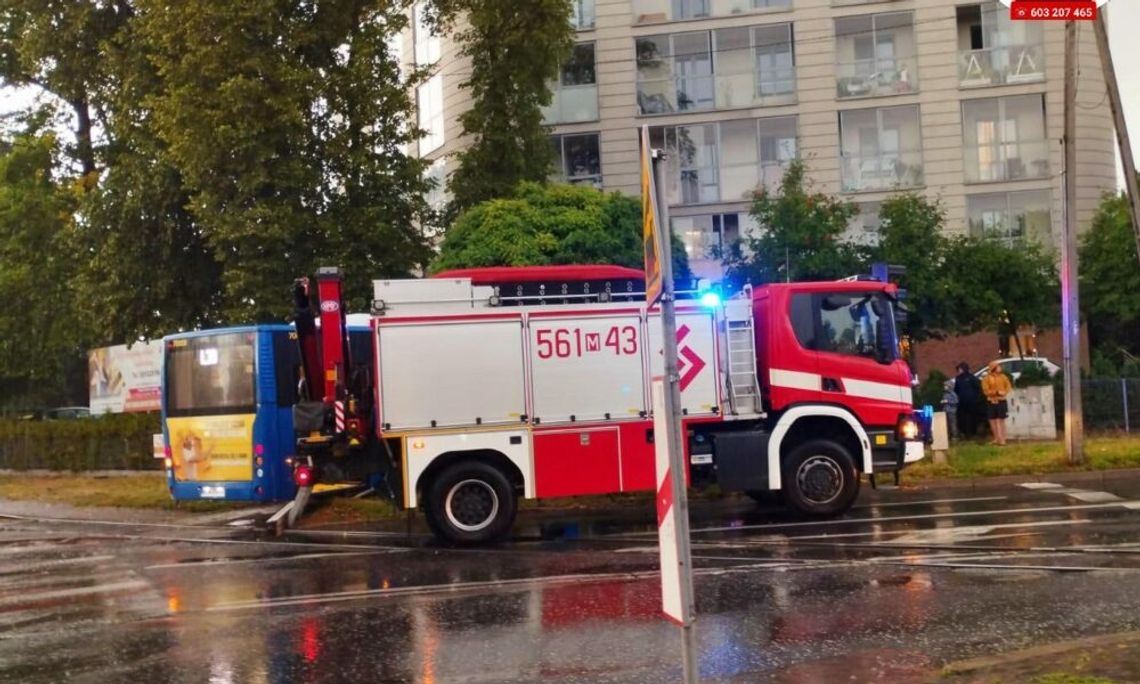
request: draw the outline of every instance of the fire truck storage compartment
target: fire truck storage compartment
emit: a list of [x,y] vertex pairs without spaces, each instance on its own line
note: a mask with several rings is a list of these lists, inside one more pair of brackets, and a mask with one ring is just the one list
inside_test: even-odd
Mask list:
[[383,318],[377,319],[381,421],[385,430],[394,431],[409,429],[519,423],[526,411],[522,329],[519,315],[508,316],[470,320],[466,318],[384,322]]
[[[717,360],[714,312],[707,309],[692,311],[678,311],[676,317],[679,383],[681,390],[681,411],[689,416],[710,415],[719,411],[718,388],[719,370]],[[660,313],[655,311],[650,313],[648,322],[650,361],[650,378],[663,375],[664,360],[662,351]]]
[[552,430],[535,430],[534,437],[536,496],[543,497],[600,494],[621,491],[621,451],[619,447],[619,429],[615,426],[590,428],[565,427]]
[[763,490],[768,488],[768,446],[770,433],[760,430],[749,430],[745,431],[730,431],[713,433],[714,455],[717,482],[723,489],[736,491]]
[[640,314],[636,312],[614,315],[552,315],[532,314],[529,319],[530,353],[533,393],[533,410],[536,423],[545,424],[578,421],[596,421],[641,418],[646,410],[644,390],[643,337]]

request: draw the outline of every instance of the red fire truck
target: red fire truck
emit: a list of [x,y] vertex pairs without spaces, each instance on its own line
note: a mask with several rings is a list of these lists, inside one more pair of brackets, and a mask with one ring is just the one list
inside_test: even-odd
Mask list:
[[[551,291],[535,286],[537,270],[454,273],[442,278],[374,281],[372,360],[351,359],[345,343],[341,275],[335,268],[319,271],[315,298],[302,278],[296,293],[305,390],[294,414],[298,440],[293,475],[303,498],[314,482],[383,476],[404,508],[423,508],[433,533],[452,543],[483,543],[501,538],[511,530],[519,498],[556,497],[651,490],[656,482],[650,380],[664,372],[659,312],[629,287],[613,288],[606,267],[576,267],[575,287]],[[856,498],[862,476],[896,471],[924,456],[923,430],[912,406],[910,370],[899,356],[895,327],[896,287],[879,281],[857,280],[750,286],[724,300],[712,293],[677,302],[678,369],[690,486],[717,483],[723,490],[748,492],[782,491],[787,504],[806,514],[828,516],[845,512]]]

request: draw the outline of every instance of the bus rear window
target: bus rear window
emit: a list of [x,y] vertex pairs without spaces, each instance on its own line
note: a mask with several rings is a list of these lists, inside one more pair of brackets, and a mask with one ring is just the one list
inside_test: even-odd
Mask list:
[[252,333],[238,332],[172,340],[168,340],[166,348],[166,406],[168,415],[215,415],[233,413],[251,413],[255,412],[254,337]]

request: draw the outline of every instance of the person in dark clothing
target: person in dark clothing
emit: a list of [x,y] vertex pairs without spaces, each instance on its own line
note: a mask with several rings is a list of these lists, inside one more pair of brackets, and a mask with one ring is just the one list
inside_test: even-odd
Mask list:
[[980,410],[983,406],[981,382],[972,374],[967,363],[963,362],[957,366],[958,373],[954,380],[954,391],[960,401],[957,415],[958,429],[962,439],[975,438],[980,417]]

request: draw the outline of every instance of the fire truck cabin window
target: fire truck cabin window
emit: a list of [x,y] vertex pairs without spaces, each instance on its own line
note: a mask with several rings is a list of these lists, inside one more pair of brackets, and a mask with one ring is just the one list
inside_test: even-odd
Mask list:
[[888,311],[872,294],[845,293],[817,296],[820,329],[817,338],[817,350],[826,352],[880,359],[882,352],[889,344],[889,321],[882,314]]
[[178,340],[168,345],[166,367],[167,412],[171,415],[217,414],[251,412],[255,411],[254,341],[251,333],[230,333]]

